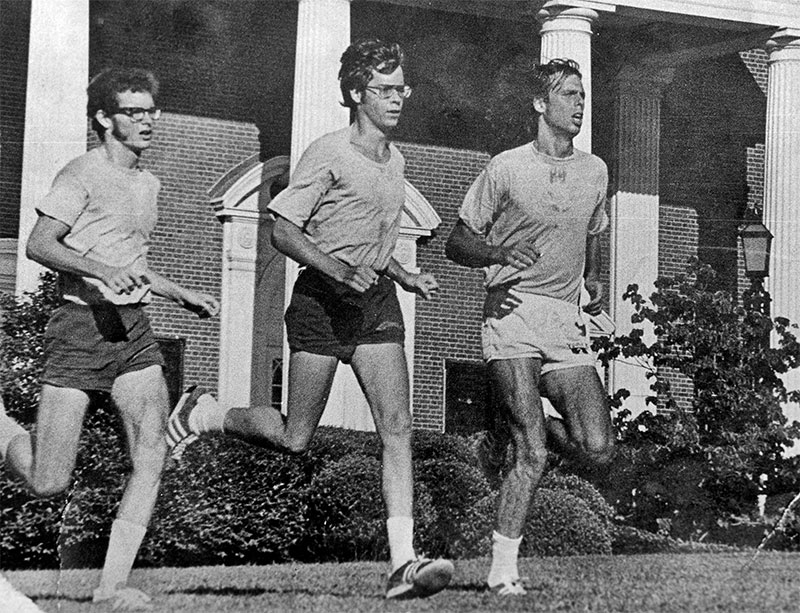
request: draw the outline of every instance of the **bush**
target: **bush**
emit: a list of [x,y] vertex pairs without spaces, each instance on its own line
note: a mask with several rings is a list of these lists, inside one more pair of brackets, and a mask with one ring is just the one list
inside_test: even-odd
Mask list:
[[425,486],[430,495],[432,514],[431,522],[418,521],[419,529],[420,549],[430,556],[459,558],[487,555],[490,549],[492,526],[494,522],[495,497],[485,479],[478,469],[456,459],[451,455],[442,459],[432,457],[416,462],[415,480]]
[[[800,425],[786,420],[781,404],[800,399],[800,391],[786,389],[781,376],[800,366],[800,345],[795,336],[797,327],[783,317],[769,318],[767,294],[750,290],[738,298],[721,288],[712,268],[694,259],[685,274],[659,278],[649,302],[639,294],[637,285],[630,286],[623,297],[634,305],[633,323],[651,325],[655,339],[650,343],[640,327],[614,339],[599,341],[603,362],[622,356],[649,362],[653,393],[649,400],[660,413],[644,412],[632,419],[624,406],[616,418],[620,450],[629,449],[628,457],[641,463],[628,471],[638,483],[626,482],[629,493],[616,491],[625,513],[637,526],[653,529],[654,524],[669,524],[672,536],[690,537],[732,517],[752,514],[758,493],[777,494],[798,488],[797,461],[784,458],[784,448],[800,435]],[[691,381],[693,392],[688,402],[678,402],[671,388],[670,373],[678,373]],[[611,403],[619,405],[627,390],[616,390]],[[770,334],[777,341],[770,347]]]
[[250,563],[268,563],[290,559],[302,550],[306,532],[308,470],[305,460],[257,448],[222,437],[206,437],[189,447],[184,454],[181,464],[172,466],[165,472],[160,495],[148,537],[141,553],[142,560],[156,566],[173,566]]
[[520,554],[524,556],[562,556],[592,554],[610,554],[612,541],[608,525],[592,511],[588,503],[570,492],[560,489],[539,488],[534,496],[524,529]]

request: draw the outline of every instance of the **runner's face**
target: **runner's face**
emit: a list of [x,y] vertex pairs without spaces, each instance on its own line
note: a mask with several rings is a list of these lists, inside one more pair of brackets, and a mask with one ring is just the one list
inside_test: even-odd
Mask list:
[[579,133],[582,125],[585,95],[581,80],[577,75],[571,75],[566,78],[550,92],[547,100],[535,100],[536,109],[541,113],[546,124],[555,132],[564,133],[573,137]]
[[[397,92],[393,92],[389,98],[381,98],[376,89],[365,89],[360,95],[360,101],[357,112],[365,117],[382,132],[388,132],[397,126],[405,100]],[[383,86],[397,86],[405,84],[403,70],[401,66],[388,75],[373,70],[373,77],[367,85],[371,88],[379,88]]]
[[[153,130],[155,122],[149,113],[145,114],[141,121],[136,122],[123,113],[114,113],[112,109],[109,116],[112,123],[110,131],[114,138],[133,152],[138,154],[150,147],[153,134]],[[147,92],[133,92],[129,90],[117,94],[118,108],[125,108],[137,107],[151,110],[155,105],[152,95]]]

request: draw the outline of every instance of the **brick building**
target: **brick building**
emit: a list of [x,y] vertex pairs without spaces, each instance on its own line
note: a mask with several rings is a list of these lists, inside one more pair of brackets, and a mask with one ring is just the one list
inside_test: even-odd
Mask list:
[[[747,210],[760,212],[776,238],[770,284],[775,312],[800,322],[796,296],[799,186],[790,179],[800,173],[800,11],[792,0],[764,0],[756,10],[748,0],[620,0],[529,0],[298,0],[12,0],[0,4],[0,74],[0,285],[21,290],[34,285],[38,270],[18,255],[35,217],[34,209],[59,167],[95,143],[83,115],[87,77],[110,64],[151,67],[163,82],[159,103],[165,111],[145,163],[162,181],[159,223],[152,248],[152,266],[181,283],[223,296],[221,319],[201,321],[160,299],[151,308],[154,324],[169,351],[174,390],[184,381],[201,382],[230,403],[281,402],[282,319],[287,283],[295,272],[266,243],[270,221],[261,211],[312,138],[347,124],[347,112],[338,105],[337,58],[352,38],[371,34],[400,42],[407,51],[407,80],[416,88],[406,107],[397,139],[407,162],[407,200],[403,235],[396,255],[403,264],[434,272],[443,290],[431,303],[402,296],[409,336],[406,349],[413,365],[413,407],[416,427],[454,430],[479,421],[485,396],[481,374],[479,330],[482,297],[481,274],[447,262],[442,251],[464,193],[492,154],[531,139],[524,72],[533,61],[568,56],[581,63],[589,104],[578,146],[601,155],[610,168],[609,210],[612,222],[603,253],[610,296],[607,310],[624,330],[628,313],[620,298],[628,283],[650,284],[658,275],[679,272],[692,253],[715,266],[724,285],[737,291],[744,282],[736,230]],[[364,429],[372,426],[351,374],[342,369],[323,422]],[[609,374],[610,386],[633,389],[635,405],[649,392],[638,368],[617,363]]]

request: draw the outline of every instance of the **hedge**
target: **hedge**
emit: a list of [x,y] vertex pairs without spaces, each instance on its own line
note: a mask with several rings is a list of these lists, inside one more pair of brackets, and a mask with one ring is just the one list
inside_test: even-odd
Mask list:
[[[387,559],[388,553],[381,486],[380,447],[376,434],[322,427],[307,453],[297,457],[265,450],[222,436],[205,437],[187,449],[180,464],[170,462],[164,474],[159,500],[139,557],[139,565],[160,566]],[[123,452],[124,443],[115,414],[106,401],[94,408],[86,423],[76,477],[64,511],[65,497],[42,501],[33,500],[16,484],[6,480],[0,486],[3,526],[0,551],[4,568],[41,568],[59,566],[99,566],[129,466]],[[475,464],[468,439],[452,435],[417,431],[414,436],[415,512],[416,549],[428,555],[461,558],[488,555],[497,497]],[[549,474],[536,495],[526,529],[527,552],[542,555],[610,552],[609,508],[590,484],[573,476]]]

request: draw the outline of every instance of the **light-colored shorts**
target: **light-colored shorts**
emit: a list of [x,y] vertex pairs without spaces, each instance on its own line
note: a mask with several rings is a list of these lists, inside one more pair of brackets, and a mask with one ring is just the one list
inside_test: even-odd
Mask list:
[[483,355],[486,361],[520,358],[539,358],[542,362],[542,373],[560,369],[581,366],[595,366],[595,356],[591,349],[586,320],[579,305],[544,296],[520,292],[505,288],[488,291],[485,303],[482,336]]

